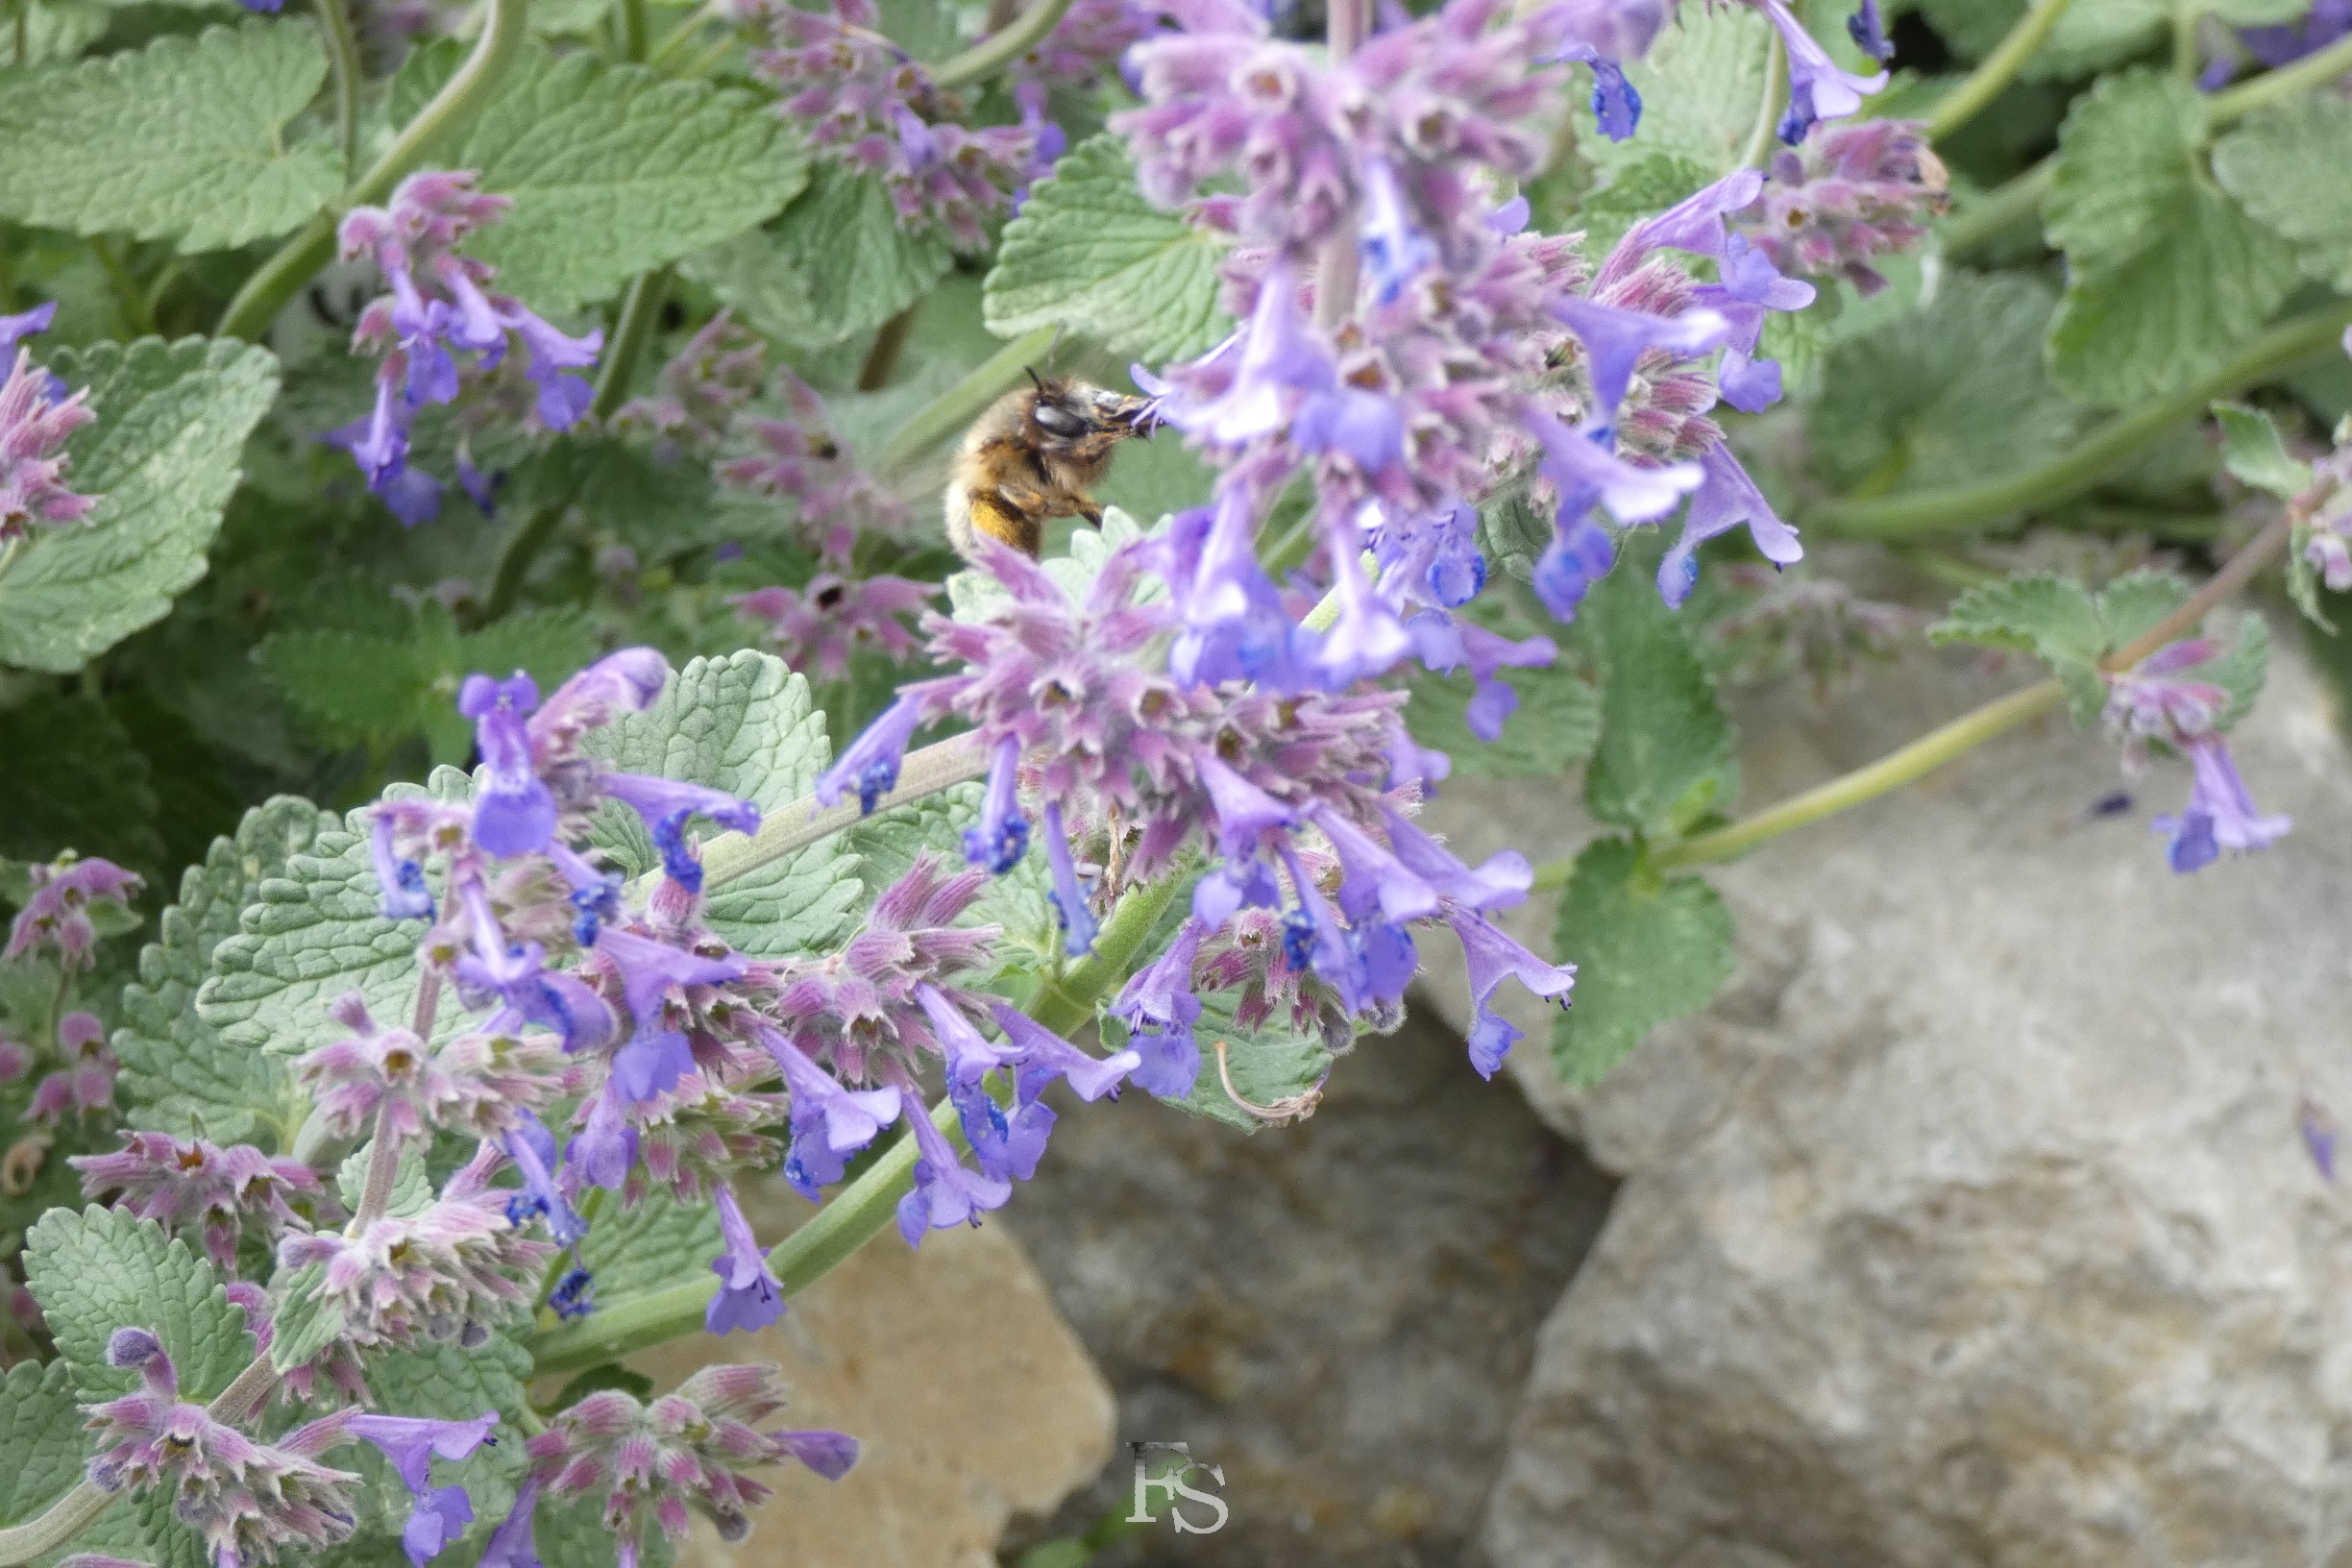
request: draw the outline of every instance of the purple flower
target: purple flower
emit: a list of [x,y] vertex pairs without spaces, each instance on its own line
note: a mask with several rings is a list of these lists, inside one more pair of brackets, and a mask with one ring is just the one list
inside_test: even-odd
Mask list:
[[1742,219],[1741,230],[1784,273],[1849,280],[1866,297],[1883,287],[1885,280],[1869,262],[1875,257],[1910,250],[1925,236],[1929,220],[1946,206],[1946,174],[1927,142],[1923,123],[1877,118],[1838,127],[1808,137],[1801,151],[1776,153],[1757,206]]
[[52,327],[58,308],[57,301],[52,300],[24,312],[13,314],[0,314],[0,355],[10,355],[23,337],[46,332]]
[[1697,581],[1697,546],[1744,523],[1759,551],[1776,565],[1785,566],[1802,558],[1802,549],[1795,530],[1779,520],[1751,478],[1720,441],[1701,456],[1703,482],[1693,496],[1679,539],[1661,561],[1657,578],[1660,595],[1670,606],[1680,607]]
[[673,988],[720,984],[742,978],[747,962],[740,953],[715,958],[674,947],[627,931],[613,928],[600,934],[597,951],[609,959],[620,976],[635,1028],[631,1038],[615,1052],[610,1063],[613,1081],[630,1100],[642,1102],[670,1091],[682,1074],[695,1067],[691,1048],[683,1033],[668,1023],[668,999]]
[[80,1174],[85,1198],[120,1207],[135,1218],[158,1221],[167,1233],[199,1238],[207,1255],[224,1271],[234,1270],[239,1241],[249,1232],[272,1241],[300,1224],[287,1200],[319,1193],[318,1175],[299,1161],[273,1158],[247,1144],[222,1147],[203,1139],[177,1139],[165,1133],[141,1131],[122,1133],[123,1147],[111,1153],[71,1157],[69,1163]]
[[392,813],[378,811],[371,825],[371,853],[381,894],[381,913],[389,919],[433,919],[434,905],[419,860],[398,856],[395,849],[396,820]]
[[837,806],[845,789],[855,788],[863,814],[870,815],[880,797],[895,787],[905,747],[922,722],[922,698],[917,691],[903,692],[894,702],[868,726],[817,782],[814,796],[825,807]]
[[484,1546],[478,1568],[545,1568],[536,1555],[533,1527],[540,1483],[534,1479],[527,1479],[517,1489],[514,1504],[506,1517],[493,1531]]
[[987,1073],[1020,1060],[1017,1048],[992,1046],[961,1010],[933,985],[925,983],[917,985],[914,994],[926,1016],[945,1062],[950,1086],[979,1083]]
[[1482,1076],[1490,1078],[1521,1033],[1490,1009],[1489,999],[1506,977],[1515,977],[1533,994],[1547,998],[1564,998],[1573,985],[1577,967],[1571,964],[1552,965],[1533,955],[1474,911],[1451,905],[1441,912],[1462,945],[1476,1018],[1468,1041],[1473,1064]]
[[1515,643],[1471,622],[1427,610],[1409,623],[1421,659],[1432,672],[1445,673],[1467,663],[1475,683],[1475,692],[1465,715],[1470,730],[1482,740],[1491,743],[1499,738],[1504,723],[1517,707],[1517,692],[1495,676],[1501,668],[1544,668],[1556,660],[1558,649],[1549,638],[1535,637]]
[[1029,822],[1019,814],[1017,796],[1017,769],[1020,747],[1017,737],[1007,735],[994,747],[979,822],[964,832],[964,847],[968,862],[996,875],[1009,871],[1020,861],[1029,838]]
[[627,1121],[624,1109],[625,1099],[619,1083],[609,1079],[601,1091],[590,1100],[579,1130],[565,1148],[566,1164],[593,1186],[616,1191],[624,1188],[629,1170],[636,1163],[640,1140],[637,1129]]
[[1374,157],[1364,162],[1365,208],[1358,250],[1376,301],[1384,304],[1394,300],[1409,282],[1439,259],[1435,242],[1414,223],[1407,208],[1394,165],[1385,158]]
[[1188,1096],[1197,1079],[1202,1058],[1195,1039],[1189,1028],[1184,1030],[1138,1034],[1131,1039],[1131,1047],[1139,1053],[1139,1064],[1130,1074],[1130,1082],[1162,1098],[1181,1099]]
[[1615,561],[1615,541],[1606,529],[1586,513],[1562,524],[1533,570],[1532,586],[1547,609],[1561,623],[1572,622],[1592,585],[1607,575]]
[[2193,787],[2187,806],[2179,817],[2164,816],[2153,819],[2150,827],[2168,836],[2168,862],[2175,872],[2192,872],[2214,861],[2221,848],[2244,851],[2266,848],[2291,829],[2291,819],[2282,815],[2260,815],[2224,745],[2217,735],[2194,738],[2187,748],[2193,771]]
[[459,690],[457,704],[460,714],[476,722],[477,742],[489,779],[476,800],[473,840],[490,854],[503,858],[542,849],[555,831],[557,814],[552,795],[534,770],[526,718],[539,706],[538,688],[528,675],[520,672],[501,682],[479,674],[469,675]]
[[12,923],[3,956],[11,961],[48,949],[56,953],[61,968],[68,974],[91,964],[98,933],[91,912],[94,905],[109,905],[123,912],[143,888],[143,879],[100,857],[80,857],[69,851],[55,862],[27,868],[33,891]]
[[564,1196],[553,1175],[557,1150],[553,1133],[528,1109],[516,1112],[517,1126],[499,1144],[523,1177],[523,1193],[507,1202],[508,1220],[518,1227],[535,1214],[546,1218],[549,1235],[561,1246],[576,1247],[585,1238],[588,1227]]
[[1017,1010],[998,1002],[990,1008],[1006,1040],[1018,1050],[1017,1078],[1022,1101],[1033,1101],[1053,1079],[1065,1079],[1081,1099],[1090,1103],[1106,1097],[1115,1098],[1120,1082],[1140,1063],[1134,1051],[1122,1051],[1106,1058],[1094,1058]]
[[705,787],[655,776],[615,772],[604,774],[599,782],[602,793],[630,806],[644,821],[663,859],[666,874],[688,893],[700,893],[703,869],[684,840],[684,825],[691,817],[703,816],[739,834],[756,834],[762,815],[755,803]]
[[1654,521],[1672,511],[1683,496],[1699,487],[1703,477],[1698,464],[1678,463],[1654,468],[1637,467],[1613,454],[1605,446],[1609,430],[1575,432],[1547,416],[1536,421],[1532,429],[1544,451],[1538,470],[1561,497],[1560,515],[1563,520],[1587,510],[1597,499],[1621,521],[1630,523]]
[[714,1191],[723,1240],[723,1252],[710,1267],[721,1279],[721,1288],[706,1310],[705,1332],[722,1335],[738,1330],[758,1331],[773,1323],[786,1311],[780,1287],[730,1188],[721,1183]]
[[411,1563],[421,1566],[460,1535],[475,1514],[463,1486],[431,1488],[429,1465],[433,1455],[453,1461],[467,1458],[491,1437],[489,1433],[500,1418],[493,1410],[472,1421],[450,1421],[361,1413],[347,1414],[343,1422],[350,1435],[371,1442],[382,1452],[416,1501],[403,1532],[404,1545]]
[[1884,31],[1878,0],[1860,0],[1859,8],[1847,21],[1848,31],[1857,49],[1870,58],[1882,63],[1892,58],[1894,49]]
[[2298,1128],[2309,1155],[2325,1181],[2332,1183],[2336,1180],[2336,1152],[2340,1138],[2339,1129],[2323,1108],[2307,1097],[2300,1102],[2298,1109]]
[[[49,373],[35,366],[29,351],[18,348],[6,378],[0,380],[0,547],[28,538],[34,527],[54,527],[86,523],[98,499],[68,490],[63,478],[71,460],[62,451],[69,435],[97,417],[86,404],[86,389],[66,395]],[[26,317],[5,319],[20,323]]]
[[819,1188],[841,1179],[846,1157],[867,1146],[884,1126],[896,1119],[900,1111],[900,1091],[892,1085],[859,1092],[845,1088],[781,1035],[770,1030],[761,1033],[762,1042],[777,1062],[791,1094],[792,1146],[784,1169],[796,1189],[816,1202]]
[[1871,77],[1856,76],[1840,68],[1780,0],[1749,0],[1763,11],[1780,34],[1787,51],[1789,78],[1789,106],[1777,128],[1780,138],[1792,147],[1801,141],[1816,120],[1844,118],[1859,110],[1863,97],[1880,91],[1889,78],[1883,70]]
[[[770,586],[727,600],[744,618],[764,623],[769,645],[790,665],[828,681],[845,676],[852,651],[870,650],[902,661],[917,645],[900,618],[920,609],[939,592],[938,586],[891,576],[853,577],[827,571],[813,576],[802,590]],[[804,525],[812,520],[805,504],[800,515]]]
[[1075,958],[1090,953],[1098,926],[1090,908],[1090,895],[1078,877],[1063,823],[1060,804],[1051,800],[1044,806],[1043,822],[1047,854],[1053,887],[1049,895],[1065,937],[1065,952]]
[[[954,1150],[928,1115],[916,1109],[907,1115],[919,1152],[914,1170],[914,1186],[897,1207],[897,1226],[910,1244],[918,1247],[926,1232],[968,1223],[977,1226],[979,1213],[1000,1208],[1010,1196],[1010,1182],[1005,1178],[973,1171],[961,1164]],[[912,1084],[900,1083],[901,1094],[914,1099]]]

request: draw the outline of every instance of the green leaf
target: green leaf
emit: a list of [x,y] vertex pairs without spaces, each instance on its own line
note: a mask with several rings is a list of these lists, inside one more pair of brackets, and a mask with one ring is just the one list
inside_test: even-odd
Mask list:
[[2047,287],[2029,277],[1952,272],[1922,307],[1835,346],[1828,354],[1821,396],[1807,416],[1807,444],[1817,474],[1839,492],[1869,483],[1874,492],[1966,483],[2028,465],[2065,450],[2080,418],[2049,383],[2040,348],[2056,301]]
[[[425,1150],[412,1143],[404,1150],[394,1177],[385,1212],[398,1218],[421,1213],[434,1201],[435,1189],[428,1173]],[[372,1140],[352,1151],[338,1165],[336,1180],[338,1195],[348,1211],[357,1212],[373,1147]]]
[[795,345],[820,349],[878,327],[927,292],[953,265],[953,249],[937,229],[912,235],[901,227],[887,188],[874,177],[851,173],[830,159],[817,162],[806,188],[771,229],[689,257],[680,268],[764,333]]
[[[230,1048],[294,1056],[312,1047],[333,1027],[323,1010],[331,999],[355,989],[378,1017],[408,1017],[416,988],[415,946],[425,929],[420,921],[391,921],[382,916],[364,810],[351,813],[343,827],[321,830],[308,850],[288,856],[282,875],[262,878],[239,920],[239,930],[213,948],[212,973],[197,992],[196,1011]],[[465,774],[438,769],[427,789],[395,784],[385,796],[421,796],[461,799],[471,785]],[[458,1010],[444,1007],[441,1017],[451,1021]]]
[[[2070,80],[2087,75],[2140,53],[2162,33],[2171,17],[2171,8],[2163,0],[2077,0],[2064,12],[2040,49],[2026,61],[2021,75],[2031,81]],[[2023,14],[2027,0],[1923,0],[1922,12],[1958,56],[1972,62],[1990,53]]]
[[285,127],[314,97],[327,72],[326,55],[308,23],[256,19],[189,37],[163,37],[142,49],[97,60],[0,74],[0,217],[82,234],[129,233],[138,239],[173,239],[182,253],[233,248],[289,232],[325,207],[342,188],[339,161],[323,142],[284,143]]
[[2322,606],[2321,576],[2305,552],[2310,539],[2310,530],[2307,525],[2296,527],[2291,539],[2286,584],[2290,600],[2310,624],[2331,640],[2337,636],[2337,627]]
[[2240,617],[2237,635],[2221,652],[2193,671],[2199,678],[2213,682],[2230,694],[2230,702],[2216,722],[2218,728],[2227,731],[2251,712],[2266,679],[2270,642],[2268,626],[2260,614],[2247,613]]
[[1603,821],[1634,829],[1651,838],[1674,838],[1689,831],[1709,813],[1728,805],[1737,786],[1734,733],[1681,618],[1660,601],[1638,551],[1633,551],[1588,596],[1578,623],[1602,674],[1600,738],[1586,775],[1586,805]]
[[1188,1097],[1163,1101],[1186,1112],[1251,1132],[1262,1131],[1269,1123],[1242,1109],[1225,1090],[1214,1047],[1218,1040],[1227,1043],[1227,1067],[1236,1092],[1258,1107],[1272,1108],[1312,1092],[1330,1071],[1334,1059],[1321,1038],[1291,1028],[1286,1010],[1259,1030],[1242,1030],[1234,1020],[1235,992],[1202,995],[1203,1012],[1193,1028],[1202,1055],[1200,1071]]
[[684,1206],[658,1189],[633,1208],[615,1213],[613,1204],[595,1215],[579,1250],[580,1263],[591,1271],[595,1282],[595,1309],[600,1312],[638,1297],[673,1287],[684,1281],[704,1278],[722,1243],[717,1209],[708,1202]]
[[184,339],[171,345],[150,337],[126,346],[105,344],[54,355],[50,367],[71,384],[87,386],[96,420],[69,439],[69,481],[78,492],[101,498],[86,525],[42,531],[0,576],[0,661],[55,673],[73,673],[87,659],[165,615],[173,598],[204,574],[205,558],[238,476],[238,452],[278,390],[278,363],[267,351],[229,340]]
[[35,65],[72,61],[105,35],[111,21],[111,8],[95,0],[30,0],[21,12],[25,29],[25,62]]
[[0,1527],[12,1526],[38,1515],[82,1479],[85,1464],[83,1418],[68,1364],[58,1360],[45,1364],[25,1360],[10,1368],[0,1383]]
[[1504,724],[1500,738],[1489,744],[1469,729],[1465,712],[1475,687],[1466,671],[1443,676],[1424,675],[1413,679],[1405,717],[1409,730],[1419,744],[1446,752],[1459,775],[1514,778],[1553,778],[1591,755],[1600,736],[1602,703],[1599,691],[1572,671],[1556,666],[1543,669],[1507,669],[1497,674],[1519,696],[1519,704]]
[[37,691],[0,715],[0,852],[28,861],[47,862],[65,848],[107,857],[143,874],[162,875],[164,845],[157,827],[161,808],[151,780],[151,769],[124,727],[105,705],[83,697]]
[[2288,500],[2302,494],[2312,483],[2311,466],[2289,455],[2268,413],[2241,404],[2217,403],[2212,406],[2224,437],[2223,460],[2230,473],[2244,483]]
[[1556,1023],[1551,1043],[1556,1066],[1565,1082],[1580,1087],[1596,1083],[1632,1051],[1655,1024],[1707,1006],[1734,970],[1734,922],[1720,897],[1703,878],[1691,875],[1661,876],[1649,869],[1637,845],[1612,837],[1591,843],[1580,853],[1562,898],[1556,933],[1556,956],[1578,967],[1571,1005]]
[[264,1139],[280,1152],[288,1148],[306,1110],[306,1097],[294,1088],[281,1059],[227,1044],[194,1009],[194,996],[210,970],[214,947],[238,930],[238,918],[264,881],[282,875],[290,858],[308,849],[336,819],[299,798],[281,796],[248,812],[233,838],[216,838],[204,862],[184,871],[178,903],[162,912],[159,939],[139,954],[139,982],[126,988],[122,1001],[123,1025],[112,1037],[133,1125],[184,1134],[192,1129],[222,1144]]
[[598,635],[584,614],[573,611],[533,611],[502,618],[478,631],[460,634],[450,612],[436,600],[426,600],[409,634],[392,637],[322,629],[279,631],[264,639],[255,655],[289,701],[331,744],[348,745],[425,734],[435,762],[460,765],[474,749],[473,724],[456,712],[455,695],[467,674],[483,672],[502,677],[524,670],[548,693],[597,656]]
[[[1572,223],[1586,233],[1585,255],[1595,257],[1605,257],[1636,222],[1666,209],[1707,185],[1714,176],[1710,169],[1683,153],[1650,153],[1626,162],[1613,162],[1608,184],[1587,194]],[[1639,136],[1624,146],[1638,146]]]
[[[1719,172],[1736,165],[1752,131],[1763,87],[1773,29],[1761,12],[1748,7],[1688,7],[1661,33],[1645,59],[1625,61],[1626,78],[1641,96],[1645,108],[1637,135],[1616,143],[1600,135],[1585,90],[1574,91],[1578,151],[1612,185],[1636,166],[1663,157],[1678,158],[1703,170]],[[1654,165],[1641,180],[1655,181],[1660,171]]]
[[2105,655],[2140,637],[2187,600],[2191,591],[2186,581],[2168,573],[2142,569],[2117,579],[2095,597],[2073,579],[2051,574],[2023,574],[1969,590],[1954,600],[1945,620],[1927,628],[1928,640],[1939,645],[1959,642],[2029,653],[2043,660],[2065,686],[2076,723],[2088,725],[2098,718],[2107,691],[2097,664]]
[[2352,289],[2352,191],[2342,174],[2352,162],[2352,103],[2329,93],[2304,93],[2252,114],[2217,141],[2211,154],[2214,177],[2259,223],[2298,245],[2302,269],[2340,290]]
[[156,1221],[133,1219],[127,1213],[93,1206],[80,1213],[54,1209],[25,1237],[26,1285],[41,1306],[61,1356],[85,1398],[119,1393],[137,1380],[135,1372],[107,1366],[104,1356],[108,1339],[116,1329],[140,1326],[156,1334],[175,1362],[183,1400],[203,1403],[217,1395],[257,1355],[243,1311],[231,1303],[210,1263],[178,1238],[168,1239]]
[[2045,211],[2048,239],[2067,253],[2070,279],[2048,340],[2054,379],[2069,394],[2086,403],[2115,407],[2171,390],[2210,368],[2266,321],[2299,278],[2293,245],[2254,223],[2205,177],[2198,160],[2206,128],[2206,106],[2192,85],[2168,74],[2138,69],[2103,80],[2075,103],[2062,131],[2059,159]]
[[808,157],[773,114],[747,96],[694,81],[668,81],[641,65],[608,66],[582,53],[547,64],[535,51],[520,82],[500,94],[479,118],[451,166],[478,169],[483,188],[515,198],[506,218],[471,239],[469,254],[499,268],[498,286],[543,308],[609,297],[638,274],[750,230],[781,211],[807,183]]
[[[586,747],[624,771],[697,783],[751,800],[769,814],[804,797],[830,760],[822,714],[814,708],[806,680],[772,654],[746,649],[724,658],[692,660],[652,706],[589,737]],[[710,926],[745,953],[771,958],[805,954],[832,941],[860,895],[855,861],[837,840],[829,838],[712,891],[705,908]],[[641,820],[627,807],[609,801],[594,828],[593,839],[633,876],[658,868],[660,857]]]
[[1226,247],[1212,233],[1151,206],[1140,193],[1123,137],[1107,132],[1083,142],[1057,162],[1050,176],[1034,185],[1020,214],[1006,227],[984,294],[987,325],[1007,339],[1048,325],[1094,338],[1113,355],[1159,362],[1194,357],[1228,334],[1233,325],[1220,306],[1218,267]]
[[289,1272],[275,1283],[274,1332],[269,1353],[274,1370],[283,1373],[311,1360],[342,1334],[345,1320],[340,1307],[325,1298],[322,1289],[326,1264],[313,1262]]

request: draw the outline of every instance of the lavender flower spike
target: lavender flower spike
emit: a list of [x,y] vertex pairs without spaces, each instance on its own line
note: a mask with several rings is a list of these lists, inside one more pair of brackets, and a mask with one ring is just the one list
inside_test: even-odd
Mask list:
[[723,1254],[710,1266],[721,1282],[721,1288],[706,1310],[705,1331],[720,1335],[740,1330],[756,1332],[775,1322],[786,1310],[780,1287],[730,1187],[722,1182],[713,1191],[723,1238]]

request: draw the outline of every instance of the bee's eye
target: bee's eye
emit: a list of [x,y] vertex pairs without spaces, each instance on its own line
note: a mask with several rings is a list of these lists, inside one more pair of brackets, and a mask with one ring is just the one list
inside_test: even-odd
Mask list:
[[1041,402],[1036,406],[1034,416],[1037,424],[1050,434],[1066,437],[1076,436],[1085,430],[1085,422],[1080,416],[1056,404]]

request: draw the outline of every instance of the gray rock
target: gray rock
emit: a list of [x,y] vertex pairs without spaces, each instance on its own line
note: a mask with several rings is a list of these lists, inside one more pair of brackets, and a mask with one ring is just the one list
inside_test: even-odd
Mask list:
[[[1546,1326],[1482,1539],[1500,1568],[1909,1568],[2352,1563],[2352,1215],[2297,1131],[2306,1099],[2352,1125],[2352,1064],[2342,1028],[2352,992],[2352,774],[2311,672],[2284,639],[2263,705],[2234,740],[2241,768],[2264,809],[2292,813],[2298,829],[2281,847],[2176,878],[2145,822],[2186,796],[2185,769],[2162,767],[2132,784],[2137,809],[2115,819],[2086,809],[2118,784],[2114,747],[2053,720],[2008,736],[1925,781],[1712,872],[1741,919],[1742,965],[1727,995],[1706,1014],[1665,1028],[1593,1092],[1544,1083],[1535,1039],[1518,1052],[1542,1106],[1625,1181],[1600,1240]],[[1960,659],[1921,656],[1820,714],[1797,704],[1748,714],[1747,801],[1759,805],[1821,780],[2019,682]],[[1458,788],[1431,813],[1466,849],[1484,849],[1503,819],[1533,855],[1572,850],[1585,830],[1569,809],[1537,825],[1533,794]]]
[[[1159,1522],[1091,1559],[1094,1568],[1178,1561],[1189,1568],[1351,1568],[1457,1562],[1475,1536],[1539,1327],[1600,1225],[1612,1185],[1543,1127],[1507,1085],[1479,1079],[1458,1036],[1416,1022],[1388,1038],[1367,1038],[1335,1070],[1311,1120],[1249,1136],[1129,1095],[1117,1103],[1067,1109],[1037,1175],[1002,1212],[1117,1393],[1120,1440],[1187,1441],[1197,1459],[1223,1466],[1230,1523],[1213,1534],[1176,1535],[1159,1500]],[[1132,1462],[1122,1451],[1095,1485],[1022,1538],[1074,1534],[1132,1507]]]

